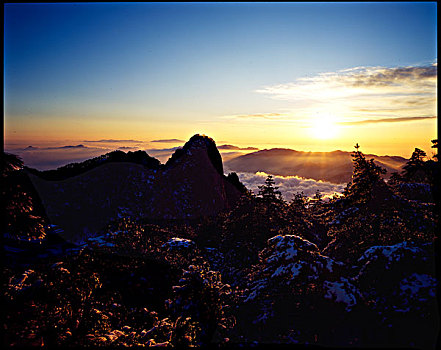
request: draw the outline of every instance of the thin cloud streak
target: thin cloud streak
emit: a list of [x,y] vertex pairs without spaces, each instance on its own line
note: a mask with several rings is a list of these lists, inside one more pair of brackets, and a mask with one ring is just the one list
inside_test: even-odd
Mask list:
[[286,117],[286,114],[276,113],[261,113],[257,114],[251,114],[235,115],[231,115],[223,116],[220,118],[231,119],[263,119],[272,120],[279,119],[279,117]]
[[351,122],[341,122],[337,124],[344,125],[355,125],[364,124],[385,123],[389,123],[404,122],[415,121],[419,121],[427,119],[433,119],[438,117],[436,116],[425,116],[421,117],[403,117],[391,118],[387,118],[372,120],[363,120]]
[[143,141],[137,140],[131,140],[133,139],[126,140],[108,139],[104,139],[100,140],[85,140],[80,142],[91,143],[143,143]]
[[240,147],[228,144],[224,144],[224,145],[217,146],[218,150],[241,150],[252,151],[259,150],[258,148],[254,147]]

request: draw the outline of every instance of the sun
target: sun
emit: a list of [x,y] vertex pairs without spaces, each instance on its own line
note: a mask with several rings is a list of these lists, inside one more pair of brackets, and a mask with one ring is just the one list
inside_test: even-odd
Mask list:
[[328,115],[316,116],[313,120],[312,119],[310,130],[313,137],[324,140],[329,139],[335,138],[338,134],[338,127],[333,117]]

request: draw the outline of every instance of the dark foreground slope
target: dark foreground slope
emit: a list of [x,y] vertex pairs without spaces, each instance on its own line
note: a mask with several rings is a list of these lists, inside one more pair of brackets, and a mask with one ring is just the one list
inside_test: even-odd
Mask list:
[[232,205],[240,197],[240,190],[223,175],[222,159],[213,140],[205,136],[195,135],[179,150],[175,153],[165,166],[150,167],[140,164],[125,162],[106,162],[76,176],[56,181],[47,180],[28,172],[29,176],[41,198],[51,223],[59,226],[65,230],[67,240],[77,241],[99,230],[111,220],[126,216],[138,218],[163,219],[187,219],[214,214]]
[[[381,179],[382,170],[356,151],[354,155],[353,179],[342,196],[325,201],[298,196],[288,204],[279,197],[273,182],[265,181],[263,195],[244,195],[229,210],[192,220],[165,220],[156,223],[124,217],[113,222],[80,245],[68,244],[57,236],[57,229],[51,228],[43,238],[24,242],[13,235],[26,236],[26,232],[18,231],[14,221],[3,229],[5,261],[3,285],[4,344],[8,346],[37,346],[66,348],[107,346],[112,347],[137,347],[164,346],[177,348],[214,346],[221,347],[289,347],[376,348],[437,349],[440,326],[438,288],[440,279],[434,263],[439,259],[439,225],[438,195],[428,196],[428,192],[438,193],[433,180],[439,178],[439,164],[433,160],[405,167],[406,172],[388,182]],[[222,166],[209,139],[197,136],[149,181],[163,184],[164,191],[158,195],[167,197],[166,180],[179,175],[180,182],[189,173],[202,185],[204,168],[192,169],[193,156],[200,160],[208,158],[215,165],[208,169],[214,180],[221,178]],[[14,217],[32,202],[19,193],[24,189],[20,178],[16,187],[2,185],[3,198],[9,199],[9,215]],[[12,185],[14,176],[22,176],[22,163],[16,161],[2,176]],[[101,185],[97,179],[86,188],[92,192]],[[136,165],[130,164],[127,174],[135,173]],[[94,213],[82,209],[81,213],[93,218]],[[129,188],[134,184],[128,182],[115,185]],[[28,212],[24,216],[32,217],[39,212]],[[232,174],[227,181],[237,182]],[[410,172],[412,167],[424,173]],[[416,179],[430,179],[421,184]],[[160,171],[163,180],[156,179]],[[189,193],[195,198],[201,194]]]
[[[261,171],[275,175],[288,176],[296,176],[337,183],[346,183],[351,181],[352,169],[352,161],[350,152],[337,151],[331,152],[307,152],[276,148],[276,149],[263,150],[237,157],[226,162],[227,167],[233,171],[240,172],[254,172]],[[373,158],[376,164],[386,169],[387,173],[386,177],[389,177],[392,172],[399,172],[406,163],[407,159],[396,156],[379,156],[367,154],[366,157]]]

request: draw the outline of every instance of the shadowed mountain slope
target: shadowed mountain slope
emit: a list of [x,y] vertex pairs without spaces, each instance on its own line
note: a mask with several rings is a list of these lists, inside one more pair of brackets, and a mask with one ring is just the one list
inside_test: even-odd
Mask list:
[[[274,148],[276,149],[263,150],[234,158],[226,162],[226,166],[233,171],[238,172],[256,172],[261,171],[275,175],[288,176],[296,176],[337,183],[345,183],[351,181],[353,166],[350,152],[337,151],[329,152],[307,152]],[[365,158],[373,158],[376,164],[386,168],[387,172],[386,177],[389,177],[392,172],[401,171],[403,166],[407,163],[407,159],[396,156],[379,156],[367,154]]]
[[[116,150],[78,163],[71,163],[60,167],[54,170],[48,170],[42,171],[27,167],[28,171],[46,180],[63,180],[83,173],[89,170],[91,170],[101,165],[109,163],[122,162],[126,162],[138,164],[150,169],[157,169],[161,167],[160,160],[150,156],[144,151],[139,150],[134,152],[130,151],[126,153],[120,150]],[[79,147],[77,146],[66,146],[62,148],[71,147]]]
[[176,151],[165,166],[152,168],[139,164],[127,162],[107,162],[75,176],[56,181],[47,180],[28,172],[30,178],[41,198],[51,223],[63,227],[67,240],[78,241],[103,228],[110,220],[125,216],[156,219],[187,219],[214,214],[233,205],[242,193],[232,179],[223,175],[222,159],[213,140],[205,136],[195,135],[187,142],[183,148]]

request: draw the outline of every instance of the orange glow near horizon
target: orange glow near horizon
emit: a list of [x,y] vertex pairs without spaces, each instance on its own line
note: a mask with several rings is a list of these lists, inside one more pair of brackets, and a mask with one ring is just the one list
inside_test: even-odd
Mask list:
[[[18,143],[25,148],[30,145],[44,147],[43,144],[55,144],[60,146],[81,144],[85,140],[101,140],[105,139],[124,140],[138,140],[143,142],[142,148],[171,148],[181,144],[155,143],[148,145],[149,141],[161,139],[175,139],[183,140],[182,145],[194,134],[204,134],[214,139],[217,145],[229,144],[244,148],[252,146],[260,149],[281,148],[288,148],[300,151],[352,151],[355,143],[361,144],[361,151],[366,154],[391,155],[410,157],[415,147],[422,149],[430,156],[433,152],[430,140],[437,138],[437,119],[432,119],[395,123],[375,123],[355,125],[341,125],[335,114],[318,113],[302,122],[284,119],[275,121],[263,119],[231,121],[219,120],[201,121],[196,120],[192,123],[180,121],[160,120],[153,122],[149,120],[126,121],[114,120],[80,120],[73,118],[63,121],[53,121],[43,117],[21,122],[5,117],[5,149],[14,149]],[[99,143],[93,143],[89,146],[98,147]],[[111,146],[118,146],[114,142]]]

